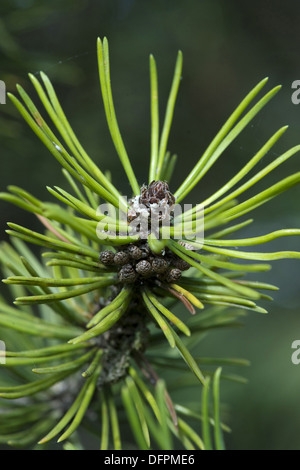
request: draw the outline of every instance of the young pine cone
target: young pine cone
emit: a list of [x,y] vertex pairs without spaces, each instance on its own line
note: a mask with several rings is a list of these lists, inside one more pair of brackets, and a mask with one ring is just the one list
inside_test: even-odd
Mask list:
[[154,258],[152,262],[152,269],[157,273],[163,273],[167,270],[168,266],[168,265],[167,261],[162,258],[157,258]]
[[102,251],[99,256],[99,259],[102,264],[107,265],[112,265],[114,262],[114,255],[115,255],[112,251],[106,250],[107,251]]
[[176,281],[181,277],[181,273],[180,269],[176,268],[173,268],[167,273],[166,277],[166,281],[171,283]]
[[144,260],[140,261],[136,264],[136,272],[143,276],[147,276],[152,272],[152,268],[150,263],[148,261]]
[[129,254],[124,251],[120,251],[114,255],[114,263],[117,265],[122,265],[120,266],[127,264],[129,260]]
[[137,276],[135,271],[131,264],[125,264],[121,269],[118,274],[119,280],[124,283],[132,283],[136,280],[136,276]]
[[143,256],[143,252],[138,246],[134,245],[130,245],[128,248],[128,253],[131,258],[135,260],[138,260],[142,258]]
[[182,271],[188,270],[191,267],[189,263],[186,261],[178,257],[173,262],[172,260],[172,265],[176,268],[180,269]]

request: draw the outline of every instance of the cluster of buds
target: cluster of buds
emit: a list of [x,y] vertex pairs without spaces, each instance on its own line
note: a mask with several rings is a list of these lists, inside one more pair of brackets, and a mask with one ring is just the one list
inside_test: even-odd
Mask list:
[[176,282],[181,276],[182,271],[189,269],[191,265],[175,255],[170,251],[166,249],[165,253],[160,255],[154,254],[150,249],[148,243],[140,242],[136,244],[130,244],[124,248],[114,253],[108,250],[101,252],[99,258],[102,264],[106,266],[115,266],[118,270],[118,276],[120,281],[126,284],[138,281],[143,281],[147,279],[156,279],[168,283]]

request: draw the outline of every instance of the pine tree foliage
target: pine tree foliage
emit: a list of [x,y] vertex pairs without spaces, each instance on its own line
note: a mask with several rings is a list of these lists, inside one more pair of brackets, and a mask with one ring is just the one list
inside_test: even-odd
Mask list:
[[[267,313],[259,302],[273,299],[265,292],[277,290],[277,286],[247,279],[247,273],[260,275],[271,268],[270,261],[286,258],[300,258],[300,253],[292,251],[252,251],[252,247],[268,243],[280,237],[300,235],[300,229],[283,229],[249,238],[234,238],[237,232],[254,221],[244,216],[300,182],[300,173],[293,174],[249,197],[246,192],[298,152],[300,145],[294,146],[265,166],[263,159],[285,132],[288,126],[279,129],[243,167],[209,197],[195,206],[176,215],[172,211],[173,203],[181,204],[232,143],[281,88],[277,86],[258,98],[268,79],[260,81],[237,107],[176,191],[171,192],[171,180],[177,157],[168,152],[168,140],[182,72],[182,52],[178,54],[163,123],[159,122],[158,82],[155,58],[150,55],[151,142],[148,183],[138,182],[122,137],[116,115],[111,87],[108,43],[106,38],[97,42],[100,85],[109,132],[131,191],[127,198],[121,194],[105,170],[97,165],[80,143],[67,118],[49,78],[43,73],[29,76],[44,109],[42,114],[23,88],[17,85],[19,96],[9,95],[11,100],[27,123],[60,164],[66,180],[66,188],[48,187],[52,202],[44,202],[19,187],[11,186],[0,197],[37,216],[42,228],[40,232],[8,222],[11,243],[1,242],[0,259],[10,297],[0,298],[1,340],[5,341],[6,351],[2,353],[0,392],[0,443],[27,448],[48,448],[56,439],[67,449],[82,449],[80,437],[83,430],[96,436],[100,449],[224,449],[224,433],[231,431],[223,422],[220,401],[220,383],[225,380],[244,382],[244,378],[230,372],[230,367],[249,365],[244,359],[199,357],[192,352],[211,329],[238,326],[247,311]],[[156,231],[131,231],[130,222],[138,218],[138,203],[143,203],[148,217],[157,207],[169,210],[171,226],[159,223]],[[199,387],[199,400],[193,402],[182,390]],[[204,237],[190,240],[198,221],[203,223]],[[100,210],[104,203],[112,207],[118,217]],[[37,257],[30,249],[31,244],[40,246],[41,256]],[[184,403],[175,401],[179,391]]]

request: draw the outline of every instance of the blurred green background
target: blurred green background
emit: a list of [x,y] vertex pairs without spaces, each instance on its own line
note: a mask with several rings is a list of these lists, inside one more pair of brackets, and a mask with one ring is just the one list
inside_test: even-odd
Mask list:
[[[169,146],[170,151],[178,154],[178,164],[171,189],[175,189],[192,167],[226,119],[250,89],[265,76],[270,76],[268,88],[282,83],[282,90],[225,153],[220,161],[191,194],[188,203],[198,202],[216,189],[244,165],[247,161],[280,126],[289,124],[289,130],[259,165],[263,166],[284,151],[300,142],[300,107],[291,103],[292,81],[300,79],[299,36],[300,3],[296,1],[254,0],[250,2],[213,0],[64,0],[0,0],[0,79],[5,81],[8,91],[15,92],[15,84],[19,83],[34,96],[27,73],[46,72],[54,83],[65,110],[83,144],[101,168],[110,170],[115,184],[127,195],[129,189],[108,133],[98,83],[96,56],[96,37],[107,36],[110,43],[112,83],[117,114],[122,135],[140,183],[146,182],[150,143],[150,121],[148,56],[153,53],[158,65],[161,117],[164,111],[178,49],[183,51],[184,69]],[[247,385],[224,383],[222,396],[229,409],[228,421],[233,431],[227,438],[227,449],[300,449],[300,367],[291,363],[291,343],[300,337],[300,298],[299,261],[276,261],[271,272],[259,276],[261,280],[281,286],[271,305],[263,305],[270,310],[269,316],[247,315],[243,329],[218,331],[207,336],[202,345],[202,354],[244,357],[250,359],[252,365],[243,372],[249,381]],[[11,104],[0,105],[0,191],[10,184],[21,186],[41,198],[51,200],[45,186],[65,184],[58,164],[21,120]],[[296,188],[255,211],[255,224],[244,230],[242,236],[260,235],[279,228],[300,227],[299,206],[300,188]],[[13,221],[39,230],[38,220],[14,207],[0,203],[1,239],[5,238],[6,221]],[[270,184],[300,169],[299,156],[296,156],[267,179]],[[299,240],[284,238],[269,245],[270,249],[299,249]],[[255,191],[265,187],[265,183],[256,185]]]

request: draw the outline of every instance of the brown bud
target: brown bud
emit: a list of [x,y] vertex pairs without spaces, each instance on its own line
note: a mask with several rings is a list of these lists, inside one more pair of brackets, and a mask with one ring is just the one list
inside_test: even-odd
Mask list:
[[138,246],[134,245],[130,245],[128,248],[128,253],[131,258],[135,260],[138,260],[142,258],[143,257],[143,253],[141,249]]
[[112,265],[114,262],[114,254],[112,251],[106,250],[108,251],[102,251],[99,256],[99,259],[102,264],[107,265]]
[[166,279],[166,281],[171,283],[176,281],[181,277],[181,273],[180,269],[176,268],[172,268],[167,274]]
[[142,260],[137,263],[135,268],[137,273],[138,273],[143,276],[147,276],[148,275],[152,272],[152,268],[150,263],[148,261],[144,260]]
[[119,252],[115,254],[114,259],[114,263],[117,265],[125,265],[129,260],[129,256],[127,252],[123,251],[119,251]]
[[166,271],[168,267],[168,265],[167,261],[162,258],[158,257],[155,257],[152,262],[152,266],[153,270],[157,273],[162,273]]
[[182,271],[188,270],[191,266],[188,262],[179,257],[177,257],[172,261],[172,265],[177,268],[181,270]]
[[132,264],[125,264],[121,269],[118,274],[119,280],[124,283],[133,283],[136,279],[136,273],[134,269],[131,265]]

